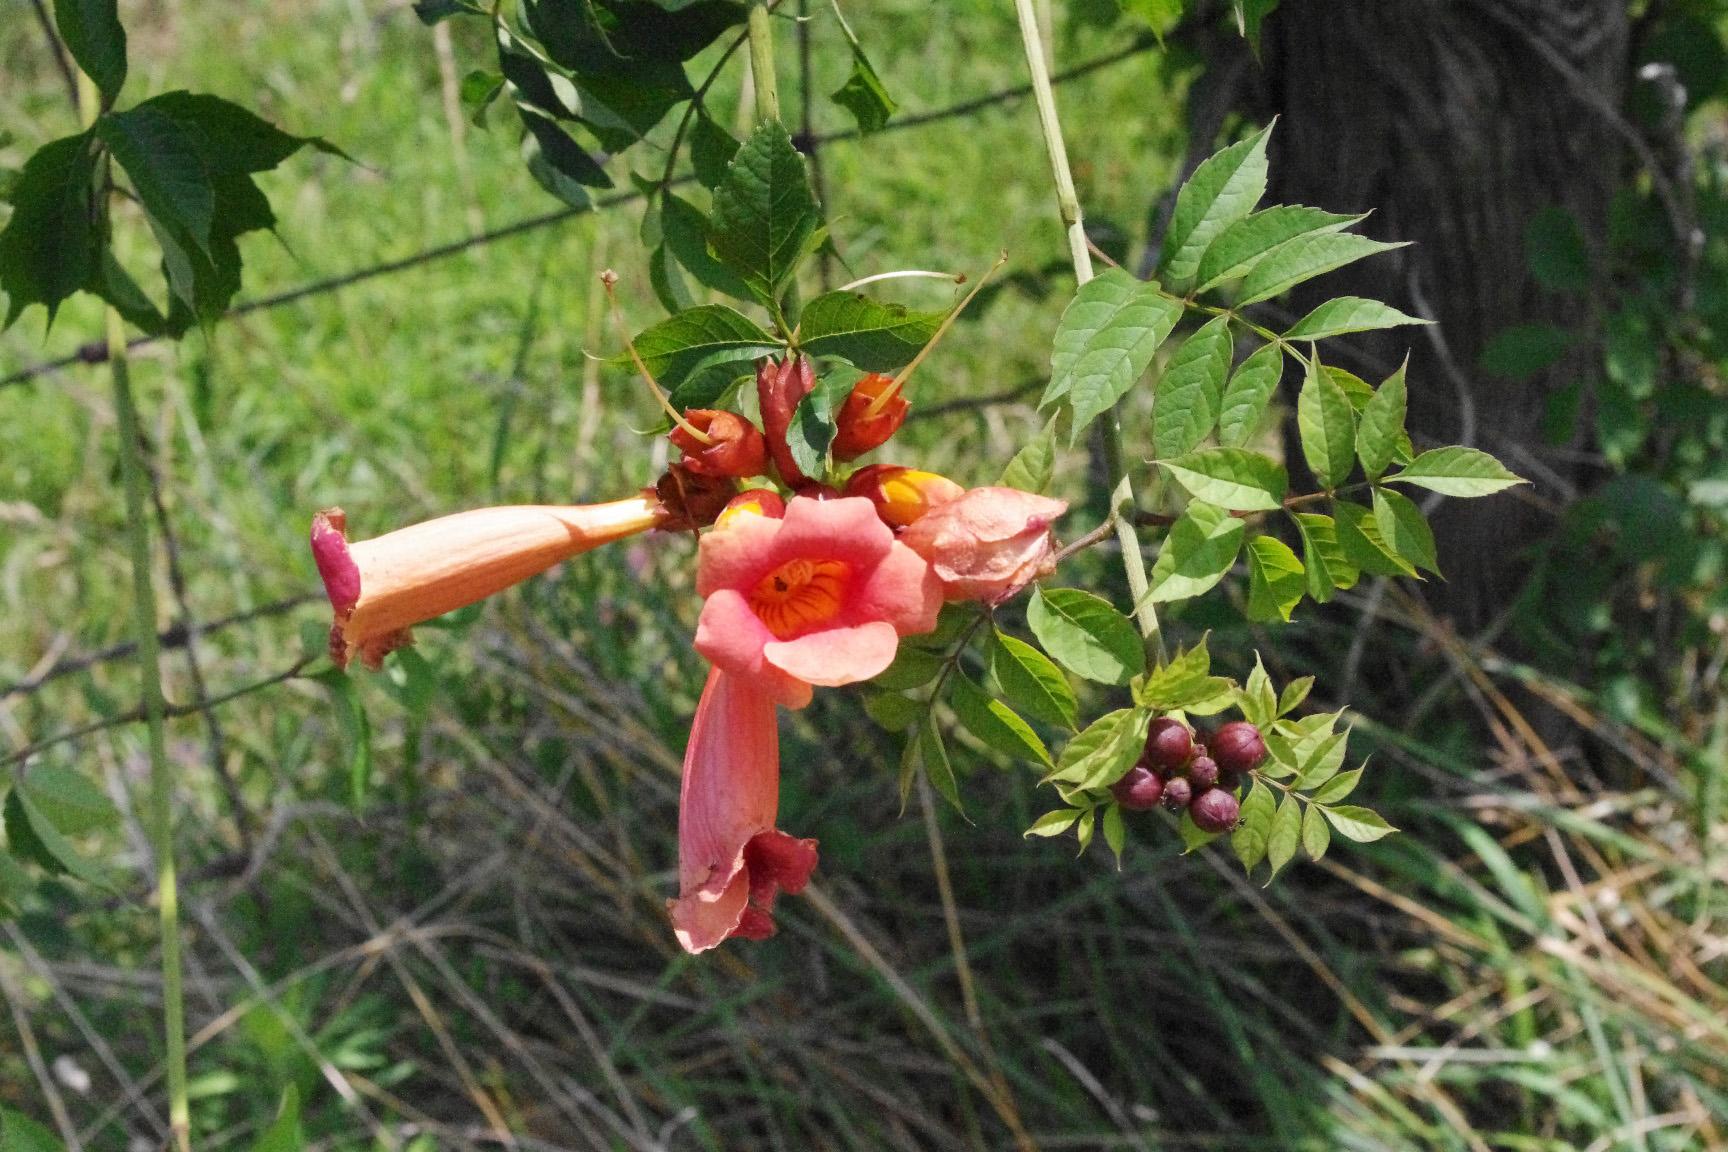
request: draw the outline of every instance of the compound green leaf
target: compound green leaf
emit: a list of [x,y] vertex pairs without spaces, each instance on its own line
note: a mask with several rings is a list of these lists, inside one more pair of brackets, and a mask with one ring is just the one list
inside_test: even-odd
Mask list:
[[1016,709],[1044,722],[1072,729],[1077,727],[1078,705],[1072,689],[1058,668],[1041,652],[1017,638],[998,632],[995,636],[991,667],[992,675],[1004,694]]
[[1414,567],[1439,575],[1434,534],[1419,507],[1408,498],[1393,490],[1376,487],[1373,493],[1373,508],[1380,538],[1389,550]]
[[1207,248],[1196,275],[1201,292],[1246,274],[1264,258],[1284,244],[1304,235],[1335,232],[1363,220],[1363,216],[1336,215],[1316,208],[1293,205],[1276,205],[1234,222],[1220,232]]
[[1175,457],[1196,448],[1210,433],[1218,417],[1221,400],[1232,357],[1233,343],[1227,316],[1216,317],[1181,343],[1158,381],[1153,412],[1153,440],[1156,457]]
[[1246,530],[1242,520],[1200,500],[1194,500],[1166,535],[1151,575],[1149,597],[1155,603],[1172,602],[1199,596],[1219,583],[1235,563]]
[[1267,851],[1266,858],[1270,868],[1267,883],[1271,882],[1282,869],[1294,858],[1301,839],[1302,809],[1300,802],[1292,794],[1286,794],[1273,817],[1267,839]]
[[1407,467],[1386,479],[1390,482],[1408,483],[1453,497],[1476,497],[1488,495],[1527,481],[1512,473],[1486,452],[1462,446],[1449,446],[1424,452]]
[[949,699],[961,724],[987,747],[1010,757],[1037,761],[1047,766],[1054,766],[1048,749],[1027,722],[1006,705],[992,697],[964,674],[955,673]]
[[1250,577],[1249,598],[1246,611],[1250,619],[1261,622],[1289,621],[1307,586],[1303,565],[1290,548],[1274,536],[1257,536],[1248,544],[1248,560]]
[[1298,401],[1298,422],[1304,458],[1321,486],[1329,492],[1347,480],[1354,463],[1355,449],[1355,415],[1349,398],[1328,373],[1322,371],[1317,355],[1311,355]]
[[1270,124],[1254,136],[1231,145],[1201,163],[1180,190],[1163,242],[1160,269],[1173,282],[1185,284],[1193,280],[1208,247],[1226,227],[1248,216],[1265,192],[1267,177],[1266,149],[1271,129]]
[[104,107],[112,106],[127,77],[127,36],[118,16],[116,0],[54,0],[55,22],[60,38],[78,66],[97,85]]
[[1286,340],[1313,341],[1348,333],[1382,329],[1403,325],[1432,323],[1425,320],[1407,315],[1381,302],[1365,298],[1345,296],[1333,299],[1319,305],[1283,335]]
[[1038,587],[1027,610],[1028,624],[1044,650],[1075,674],[1098,683],[1125,684],[1145,670],[1144,645],[1132,622],[1100,596],[1076,589]]
[[1276,297],[1298,284],[1363,258],[1405,246],[1401,243],[1385,243],[1351,233],[1317,233],[1299,237],[1281,246],[1254,267],[1243,279],[1238,306],[1244,306]]
[[1109,269],[1081,287],[1062,315],[1054,342],[1051,361],[1052,378],[1040,403],[1045,407],[1065,398],[1073,408],[1072,439],[1099,415],[1114,405],[1145,372],[1161,342],[1166,338],[1183,312],[1180,303],[1163,295],[1157,283],[1139,281],[1120,269]]
[[1232,374],[1221,401],[1219,419],[1219,442],[1226,447],[1239,448],[1245,446],[1261,427],[1269,403],[1279,384],[1284,366],[1282,350],[1277,344],[1266,344],[1247,357]]
[[948,313],[944,312],[913,311],[900,304],[880,301],[858,292],[831,292],[816,297],[805,305],[799,317],[799,344],[808,356],[836,356],[868,372],[890,372],[908,364],[933,337]]
[[1271,511],[1280,507],[1288,488],[1288,478],[1282,466],[1268,457],[1244,449],[1208,447],[1175,458],[1155,461],[1194,498],[1232,511]]
[[1368,843],[1376,841],[1397,830],[1379,814],[1368,808],[1350,805],[1324,808],[1325,815],[1335,831],[1346,838],[1359,843]]
[[1405,431],[1407,401],[1406,362],[1377,389],[1362,409],[1355,450],[1369,479],[1378,479],[1395,459]]
[[714,190],[708,242],[717,257],[745,280],[764,304],[773,306],[808,250],[808,244],[820,225],[820,210],[810,187],[804,159],[795,148],[784,126],[777,122],[762,123],[733,158],[724,181]]
[[101,266],[102,244],[92,208],[96,170],[95,157],[88,134],[51,141],[29,157],[14,184],[10,196],[13,207],[7,226],[0,233],[0,289],[9,298],[4,327],[9,327],[29,304],[44,304],[50,327],[60,304],[91,280]]
[[1353,587],[1359,578],[1359,572],[1346,555],[1338,539],[1333,517],[1311,513],[1294,513],[1304,547],[1303,563],[1308,583],[1308,595],[1318,603],[1328,602],[1335,592]]

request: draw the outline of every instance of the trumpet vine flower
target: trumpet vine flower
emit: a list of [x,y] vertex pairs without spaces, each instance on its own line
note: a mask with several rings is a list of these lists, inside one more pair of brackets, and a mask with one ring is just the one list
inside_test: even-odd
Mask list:
[[822,500],[796,496],[787,504],[783,518],[750,514],[729,517],[704,536],[699,549],[696,591],[705,598],[694,645],[713,665],[748,681],[778,703],[799,709],[810,701],[813,685],[836,686],[871,679],[893,662],[900,637],[933,630],[942,599],[940,583],[925,560],[897,540],[870,500],[856,497]]
[[410,627],[490,596],[592,548],[657,527],[667,515],[651,492],[625,500],[585,506],[503,506],[456,513],[355,543],[346,538],[346,514],[334,507],[314,516],[310,545],[334,613],[329,648],[333,659],[343,667],[356,652],[368,667],[377,668],[385,654],[411,641]]

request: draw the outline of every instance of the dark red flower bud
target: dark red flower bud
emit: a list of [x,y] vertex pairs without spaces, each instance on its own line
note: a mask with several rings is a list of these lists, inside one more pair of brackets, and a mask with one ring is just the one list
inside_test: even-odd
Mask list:
[[[690,472],[712,476],[739,478],[761,475],[766,471],[766,448],[762,437],[754,425],[737,414],[725,411],[692,409],[684,413],[684,419],[689,426],[677,425],[669,435],[670,442],[684,454],[684,464]],[[706,443],[693,433],[698,432],[707,437]]]
[[1161,717],[1152,722],[1149,729],[1145,749],[1144,762],[1155,771],[1167,776],[1185,767],[1194,754],[1195,748],[1191,731],[1181,722],[1169,717]]
[[1247,721],[1235,721],[1222,726],[1208,741],[1212,756],[1223,771],[1241,774],[1252,772],[1266,760],[1268,753],[1259,729]]
[[1137,765],[1111,787],[1112,794],[1124,809],[1135,811],[1149,810],[1157,806],[1165,791],[1164,781],[1143,766]]
[[1186,778],[1178,776],[1165,783],[1162,796],[1162,804],[1168,811],[1179,812],[1188,807],[1193,797],[1193,787]]
[[793,489],[812,479],[802,474],[793,457],[786,437],[797,405],[814,387],[814,376],[809,361],[801,355],[782,362],[766,359],[759,364],[757,371],[757,389],[767,450],[783,481]]
[[894,435],[906,418],[910,405],[900,390],[887,394],[893,378],[877,373],[869,373],[855,384],[836,417],[836,433],[832,446],[833,458],[838,461],[848,461],[878,448]]
[[1185,774],[1197,792],[1202,792],[1218,784],[1220,777],[1220,767],[1211,757],[1202,754],[1196,756],[1190,761]]
[[1202,792],[1194,798],[1189,808],[1190,815],[1195,825],[1203,831],[1210,833],[1223,833],[1234,829],[1240,819],[1240,806],[1235,796],[1222,789],[1214,788]]

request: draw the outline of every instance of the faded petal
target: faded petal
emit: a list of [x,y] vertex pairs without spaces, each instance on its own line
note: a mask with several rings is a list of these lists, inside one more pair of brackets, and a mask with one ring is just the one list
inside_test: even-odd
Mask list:
[[899,540],[927,560],[942,583],[945,598],[952,600],[972,599],[992,602],[1052,570],[1055,544],[1049,528],[1068,506],[1064,502],[1010,488],[986,487],[971,490],[957,500],[934,509],[905,530]]

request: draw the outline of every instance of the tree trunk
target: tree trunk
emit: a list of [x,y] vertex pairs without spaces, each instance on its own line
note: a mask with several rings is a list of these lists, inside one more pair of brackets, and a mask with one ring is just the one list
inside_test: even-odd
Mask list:
[[1610,202],[1622,175],[1620,112],[1628,68],[1629,18],[1624,0],[1285,0],[1264,25],[1263,67],[1239,71],[1260,88],[1254,111],[1280,116],[1272,154],[1272,200],[1374,214],[1361,229],[1376,238],[1415,241],[1414,247],[1367,260],[1311,284],[1292,302],[1298,313],[1327,296],[1371,296],[1440,321],[1429,333],[1407,328],[1345,339],[1362,357],[1338,364],[1377,382],[1411,349],[1411,429],[1419,445],[1462,442],[1481,446],[1536,483],[1511,497],[1443,502],[1434,519],[1448,581],[1431,585],[1435,606],[1466,632],[1482,628],[1512,601],[1526,569],[1525,552],[1552,528],[1552,510],[1572,496],[1576,454],[1548,451],[1541,432],[1547,400],[1556,390],[1588,377],[1596,357],[1586,348],[1526,380],[1495,379],[1478,370],[1478,355],[1496,333],[1512,325],[1547,322],[1577,328],[1581,301],[1543,291],[1526,268],[1525,230],[1536,213],[1557,206],[1575,219],[1594,255],[1604,251]]

